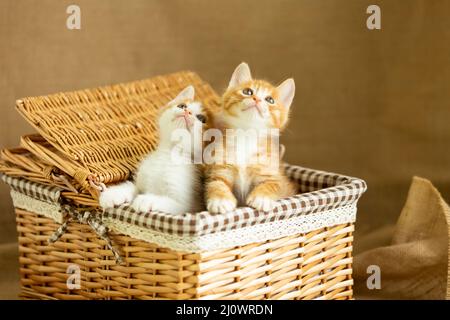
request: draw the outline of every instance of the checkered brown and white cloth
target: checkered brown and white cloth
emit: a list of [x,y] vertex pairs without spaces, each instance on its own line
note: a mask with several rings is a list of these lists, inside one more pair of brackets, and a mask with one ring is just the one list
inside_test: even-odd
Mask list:
[[[266,212],[258,211],[248,207],[242,207],[226,214],[214,215],[206,211],[195,213],[186,213],[182,215],[173,215],[156,212],[136,212],[129,205],[124,205],[103,211],[103,217],[115,219],[125,223],[160,232],[180,236],[199,236],[207,234],[221,232],[291,218],[302,215],[308,215],[350,205],[355,204],[366,189],[366,183],[361,179],[290,165],[285,165],[286,172],[290,178],[298,182],[301,193],[292,197],[279,200],[276,206],[272,211]],[[60,189],[55,187],[47,186],[25,180],[3,176],[3,180],[15,190],[37,199],[49,202],[60,201]]]
[[2,174],[1,176],[2,180],[10,186],[12,190],[16,191],[23,194],[27,195],[35,199],[51,203],[55,203],[60,201],[60,198],[62,189],[58,187],[47,185],[42,184],[23,179],[18,178],[9,176]]

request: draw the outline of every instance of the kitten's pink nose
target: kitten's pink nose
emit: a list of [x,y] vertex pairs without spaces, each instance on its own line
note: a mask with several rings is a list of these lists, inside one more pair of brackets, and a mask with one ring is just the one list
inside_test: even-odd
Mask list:
[[192,115],[192,112],[186,108],[187,109],[184,109],[185,116]]
[[253,96],[253,100],[257,103],[261,102],[260,98],[255,96]]

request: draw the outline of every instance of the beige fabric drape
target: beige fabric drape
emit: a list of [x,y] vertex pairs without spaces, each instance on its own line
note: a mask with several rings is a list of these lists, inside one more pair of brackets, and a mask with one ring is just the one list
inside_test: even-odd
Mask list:
[[[423,299],[450,299],[450,249],[449,245],[450,227],[450,209],[448,205],[442,198],[438,190],[426,179],[414,177],[409,192],[408,197],[393,232],[391,243],[385,246],[381,246],[361,253],[354,258],[354,272],[357,294],[367,298]],[[367,268],[371,265],[379,266],[381,273],[381,290],[375,289],[369,290],[365,283],[368,277]],[[389,238],[390,234],[385,229],[380,231],[384,238]]]

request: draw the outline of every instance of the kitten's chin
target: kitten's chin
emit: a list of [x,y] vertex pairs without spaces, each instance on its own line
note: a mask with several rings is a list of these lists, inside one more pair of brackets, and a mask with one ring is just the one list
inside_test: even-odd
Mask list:
[[250,121],[246,121],[242,119],[238,120],[240,121],[231,121],[229,122],[225,121],[223,127],[225,129],[234,129],[255,130],[266,130],[271,128],[264,123],[257,123]]
[[235,115],[224,113],[221,118],[221,127],[225,129],[243,129],[247,130],[251,129],[256,130],[270,129],[265,118],[260,115],[256,109],[254,110],[248,109],[250,110],[242,111]]

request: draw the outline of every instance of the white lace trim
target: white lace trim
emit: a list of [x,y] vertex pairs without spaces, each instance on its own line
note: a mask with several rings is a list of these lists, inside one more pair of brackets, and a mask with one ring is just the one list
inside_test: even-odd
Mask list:
[[105,223],[114,231],[128,235],[134,238],[157,244],[162,247],[168,248],[179,251],[194,252],[209,251],[222,249],[270,240],[278,239],[284,237],[308,232],[326,227],[331,227],[336,225],[354,222],[356,217],[356,204],[346,206],[318,213],[300,216],[289,219],[260,224],[226,231],[197,236],[181,236],[166,234],[159,232],[128,224],[114,219],[108,218],[104,219]]
[[[331,227],[336,225],[354,222],[356,217],[356,204],[353,204],[322,212],[299,216],[284,220],[280,220],[226,231],[197,236],[180,236],[168,234],[144,228],[110,218],[102,218],[107,227],[116,232],[127,235],[133,238],[156,244],[163,247],[178,251],[193,252],[209,251],[222,249],[254,243],[277,239],[288,236],[305,233],[326,227]],[[11,195],[15,207],[39,214],[55,220],[60,223],[62,222],[62,216],[59,204],[50,204],[30,197],[15,191],[11,191]]]
[[35,199],[24,194],[11,189],[10,192],[14,207],[25,210],[31,212],[39,214],[52,219],[59,223],[62,223],[63,217],[60,210],[60,205],[57,203],[50,203],[38,200]]

